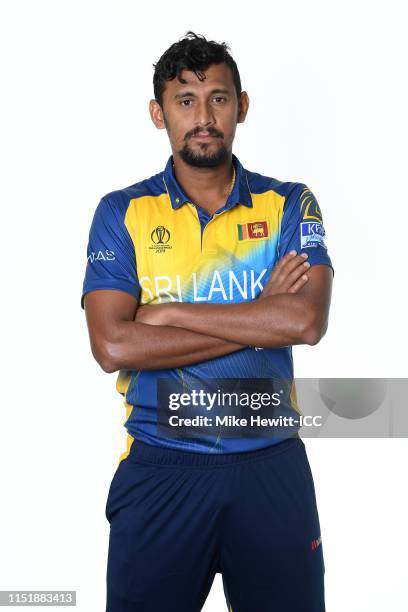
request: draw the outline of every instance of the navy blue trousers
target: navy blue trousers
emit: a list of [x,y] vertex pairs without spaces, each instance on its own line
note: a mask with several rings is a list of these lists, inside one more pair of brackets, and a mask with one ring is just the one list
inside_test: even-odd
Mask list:
[[237,612],[324,612],[324,560],[313,479],[303,441],[297,436],[261,450],[243,453],[214,455],[159,448],[135,440],[127,457],[120,462],[111,484],[106,507],[106,516],[110,524],[110,532],[107,574],[107,612],[199,612],[203,606],[217,572],[221,572],[228,611]]

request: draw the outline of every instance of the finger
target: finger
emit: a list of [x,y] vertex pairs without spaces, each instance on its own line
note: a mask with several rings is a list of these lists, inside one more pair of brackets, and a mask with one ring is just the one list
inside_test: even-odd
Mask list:
[[[268,283],[276,282],[281,272],[290,261],[294,260],[297,254],[295,250],[293,250],[288,253],[276,263],[274,267],[268,280]],[[304,261],[304,259],[301,260]]]
[[303,253],[298,255],[297,255],[285,261],[282,266],[280,271],[286,275],[288,274],[303,264],[308,259],[308,255],[307,253]]
[[[274,267],[270,276],[265,286],[279,284],[285,293],[297,279],[300,275],[304,273],[305,269],[308,269],[309,265],[305,266],[303,265],[308,257],[307,253],[302,253],[298,256],[295,250],[292,250],[281,259],[277,263]],[[293,276],[289,278],[289,277],[293,272]]]
[[308,276],[304,274],[289,288],[288,293],[296,293],[306,284],[308,280]]
[[287,274],[284,283],[288,289],[302,276],[302,275],[306,273],[311,266],[312,265],[308,262],[303,261],[303,263],[302,263],[291,272]]
[[273,280],[283,286],[286,291],[297,279],[300,276],[311,266],[305,260],[308,255],[304,255],[296,256],[287,262],[277,271],[275,276]]
[[292,250],[283,257],[280,259],[278,261],[275,265],[274,270],[278,270],[278,271],[284,267],[287,263],[291,261],[295,258],[297,254],[295,250]]

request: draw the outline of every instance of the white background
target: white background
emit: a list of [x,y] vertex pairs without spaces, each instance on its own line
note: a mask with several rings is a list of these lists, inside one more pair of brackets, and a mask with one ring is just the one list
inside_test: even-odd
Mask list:
[[[131,184],[162,170],[170,153],[166,132],[155,130],[148,114],[148,102],[152,95],[153,62],[189,28],[212,39],[229,42],[251,102],[246,123],[238,126],[234,150],[245,167],[279,179],[306,182],[322,207],[329,249],[336,271],[329,330],[320,345],[295,349],[295,375],[317,377],[407,377],[406,271],[407,199],[406,191],[407,93],[406,39],[407,17],[403,2],[302,0],[281,2],[208,1],[200,3],[72,0],[64,1],[3,1],[0,19],[2,70],[1,120],[2,180],[2,347],[1,424],[0,589],[77,589],[79,612],[104,610],[106,561],[109,529],[104,513],[107,491],[125,441],[123,398],[115,390],[116,374],[106,375],[92,358],[80,297],[85,266],[87,237],[95,207],[103,194]],[[402,612],[408,609],[406,588],[407,440],[307,440],[306,445],[316,485],[326,564],[327,612]],[[203,610],[226,610],[219,574]]]

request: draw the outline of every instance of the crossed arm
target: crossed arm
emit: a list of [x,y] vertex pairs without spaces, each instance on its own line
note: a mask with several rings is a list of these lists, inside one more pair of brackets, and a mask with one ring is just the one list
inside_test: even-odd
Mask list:
[[300,344],[316,344],[326,332],[331,293],[332,271],[328,265],[317,265],[308,269],[304,258],[292,252],[284,257],[275,267],[260,296],[249,302],[226,304],[195,304],[175,302],[137,307],[137,300],[127,293],[109,290],[97,290],[89,292],[85,297],[85,308],[93,355],[105,372],[112,372],[121,369],[156,369],[180,367],[237,351],[249,345],[266,348]]

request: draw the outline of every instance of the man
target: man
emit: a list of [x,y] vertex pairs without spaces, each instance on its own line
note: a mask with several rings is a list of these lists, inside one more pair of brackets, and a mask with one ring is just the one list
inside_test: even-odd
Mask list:
[[[333,268],[325,246],[321,213],[315,197],[305,184],[281,181],[245,170],[231,150],[237,124],[245,120],[249,104],[248,94],[242,90],[238,69],[225,43],[219,44],[190,32],[166,51],[155,66],[154,81],[155,99],[150,101],[150,114],[155,127],[167,130],[172,152],[164,171],[124,189],[105,195],[97,208],[91,228],[83,296],[93,355],[105,372],[119,371],[116,388],[124,396],[127,413],[128,449],[122,455],[109,492],[105,514],[111,524],[107,576],[107,611],[194,612],[202,609],[216,572],[221,572],[229,611],[241,612],[324,612],[324,561],[313,480],[303,442],[294,429],[273,435],[264,428],[258,434],[244,425],[233,433],[225,426],[192,427],[184,422],[181,435],[170,430],[167,407],[159,400],[174,388],[200,392],[212,382],[266,384],[278,394],[288,389],[287,403],[296,411],[291,345],[317,343],[327,330]],[[202,418],[210,409],[191,405],[173,419],[186,414]],[[252,409],[240,407],[239,414],[248,416]]]

